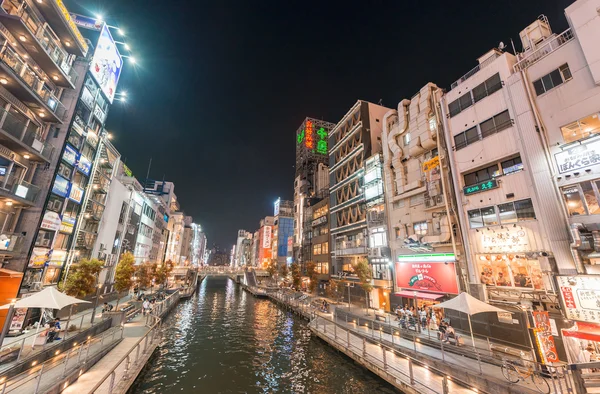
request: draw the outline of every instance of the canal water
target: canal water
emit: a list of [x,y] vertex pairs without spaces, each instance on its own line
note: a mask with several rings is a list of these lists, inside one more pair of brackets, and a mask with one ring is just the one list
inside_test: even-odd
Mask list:
[[193,298],[180,303],[164,321],[164,339],[157,351],[131,389],[130,393],[326,393],[397,393],[393,387],[339,353],[317,338],[312,337],[305,321],[278,307],[268,300],[254,298],[230,280],[225,278],[206,278]]

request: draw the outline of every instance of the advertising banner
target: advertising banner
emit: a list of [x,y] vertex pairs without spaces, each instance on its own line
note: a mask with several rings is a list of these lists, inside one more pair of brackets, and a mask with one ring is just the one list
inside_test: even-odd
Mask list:
[[86,41],[79,30],[71,15],[65,6],[62,0],[54,0],[56,4],[59,8],[63,16],[74,34],[82,49],[84,56],[86,55],[88,50],[88,46]]
[[563,300],[566,318],[572,320],[596,323],[600,321],[600,276],[594,275],[579,275],[575,276],[556,276],[562,300]]
[[64,151],[63,156],[63,160],[67,163],[73,166],[75,166],[77,162],[77,159],[79,154],[75,148],[68,144],[67,144]]
[[28,308],[16,308],[14,309],[14,313],[9,329],[11,331],[16,330],[20,330],[22,329],[25,322],[25,318],[27,313]]
[[271,247],[272,227],[270,226],[264,226],[263,233],[263,248],[266,249],[270,249]]
[[555,158],[558,168],[560,174],[589,167],[600,163],[600,139],[595,140],[587,143],[577,145],[555,154]]
[[91,161],[81,154],[77,166],[78,170],[80,171],[87,176],[91,175],[90,174],[92,164]]
[[103,23],[102,21],[95,18],[90,17],[77,14],[73,13],[70,13],[71,18],[74,23],[79,27],[91,30],[100,31],[102,27]]
[[70,234],[72,234],[74,230],[75,222],[76,224],[76,219],[69,216],[63,216],[61,223],[61,225],[59,231],[63,233]]
[[81,94],[81,100],[88,106],[90,110],[94,107],[95,100],[93,96],[88,89],[84,87]]
[[548,312],[543,311],[541,312],[532,312],[537,341],[544,363],[551,363],[559,361],[555,344],[551,331],[551,326]]
[[395,264],[396,270],[396,284],[399,289],[414,290],[422,290],[440,293],[458,294],[458,286],[456,277],[455,264],[451,262],[398,262]]
[[72,184],[69,196],[69,199],[79,204],[81,204],[83,198],[84,190],[84,189],[74,184]]
[[61,221],[60,215],[52,211],[47,211],[44,215],[41,226],[42,230],[43,229],[54,231],[58,231],[60,227]]
[[29,268],[41,268],[47,265],[51,257],[52,251],[51,249],[35,247],[32,252],[31,257],[29,263]]
[[109,31],[108,27],[103,26],[90,67],[91,74],[98,83],[102,91],[112,105],[115,94],[123,63],[123,61],[119,53],[115,43]]
[[69,193],[69,186],[70,182],[61,176],[57,175],[54,182],[53,186],[52,191],[55,194],[62,197],[67,197]]

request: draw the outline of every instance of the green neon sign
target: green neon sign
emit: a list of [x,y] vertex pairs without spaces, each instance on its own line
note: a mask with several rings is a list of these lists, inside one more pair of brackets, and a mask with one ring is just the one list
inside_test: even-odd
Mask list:
[[319,135],[319,139],[317,142],[317,147],[316,151],[321,154],[327,154],[327,132],[322,126],[317,132],[318,137]]
[[473,194],[485,191],[496,188],[498,187],[498,183],[496,179],[492,179],[487,181],[481,182],[477,184],[464,187],[463,190],[464,194],[467,195]]
[[302,142],[304,138],[305,132],[304,128],[297,136],[297,142],[298,144],[302,143]]

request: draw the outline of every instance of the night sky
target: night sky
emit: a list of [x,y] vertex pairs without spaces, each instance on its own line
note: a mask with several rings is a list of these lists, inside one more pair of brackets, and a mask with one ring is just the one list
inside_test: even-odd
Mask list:
[[271,214],[276,198],[293,199],[295,132],[305,117],[310,116],[336,123],[359,98],[394,108],[401,99],[410,97],[429,81],[445,88],[476,65],[477,58],[502,41],[509,47],[511,37],[520,51],[519,32],[543,13],[548,17],[554,33],[568,28],[563,9],[573,0],[435,1],[246,1],[66,0],[67,6],[74,11],[89,15],[101,13],[109,24],[121,26],[128,33],[125,39],[139,63],[134,67],[127,63],[118,87],[128,93],[128,103],[115,102],[109,113],[107,127],[114,135],[113,142],[140,181],[145,179],[149,160],[152,156],[151,178],[173,181],[182,209],[206,230],[209,243],[227,247],[235,242],[238,229],[257,230],[260,218]]

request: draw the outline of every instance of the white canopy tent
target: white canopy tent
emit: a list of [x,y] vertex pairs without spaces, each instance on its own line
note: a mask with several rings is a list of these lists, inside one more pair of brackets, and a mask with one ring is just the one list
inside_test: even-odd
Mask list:
[[500,308],[490,305],[475,298],[469,294],[463,292],[456,297],[448,301],[435,305],[436,308],[443,308],[450,309],[465,313],[468,317],[469,327],[471,334],[473,347],[475,347],[474,337],[471,320],[471,315],[488,312],[507,312]]

